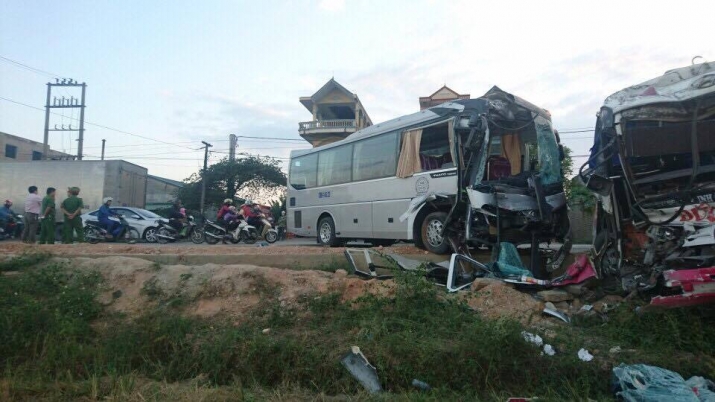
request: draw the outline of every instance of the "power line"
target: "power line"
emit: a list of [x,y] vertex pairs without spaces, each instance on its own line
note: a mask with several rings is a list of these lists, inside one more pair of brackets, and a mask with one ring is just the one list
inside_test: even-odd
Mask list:
[[[177,143],[172,143],[152,138],[129,132],[122,130],[117,129],[100,124],[90,122],[85,120],[85,124],[97,127],[131,136],[148,140],[169,145],[193,150],[195,149],[185,146],[175,144]],[[12,103],[30,108],[44,112],[44,109],[40,108],[0,96],[0,100],[3,100]],[[63,116],[55,112],[49,112],[54,115]],[[74,120],[78,120],[76,117]]]
[[27,70],[39,74],[47,76],[54,78],[66,78],[59,75],[50,72],[35,68],[23,63],[8,58],[0,55],[0,60],[8,62],[16,66]]

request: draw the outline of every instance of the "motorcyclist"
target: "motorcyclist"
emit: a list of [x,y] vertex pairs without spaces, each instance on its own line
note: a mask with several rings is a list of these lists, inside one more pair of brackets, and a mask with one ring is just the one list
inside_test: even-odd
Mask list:
[[99,208],[98,215],[98,220],[101,225],[105,227],[108,232],[108,237],[115,238],[119,235],[122,229],[120,223],[109,218],[112,217],[119,217],[119,215],[111,211],[110,209],[113,199],[112,197],[105,197],[103,200],[103,205]]
[[[11,200],[7,199],[4,203],[2,207],[0,207],[0,225],[10,234],[14,237],[18,237],[22,232],[24,226],[21,219],[19,219],[18,215],[13,212],[11,208],[13,204]],[[9,233],[8,226],[15,222],[14,233]]]
[[169,225],[173,228],[178,232],[181,232],[183,228],[183,222],[185,221],[185,217],[181,213],[181,209],[182,205],[180,200],[177,200],[173,205],[168,215],[169,221]]
[[253,226],[257,228],[262,225],[263,227],[261,234],[263,238],[268,231],[272,226],[265,217],[260,209],[255,205],[251,199],[247,199],[244,204],[241,208],[241,214],[245,217],[248,224]]
[[223,222],[223,218],[224,216],[229,210],[232,205],[233,201],[231,199],[227,198],[228,199],[224,199],[223,204],[219,210],[217,214],[217,221],[219,222]]
[[[235,206],[230,206],[227,212],[223,215],[222,219],[222,223],[226,228],[227,232],[231,232],[237,228],[239,220],[239,212]],[[227,243],[226,238],[221,241],[225,244]],[[226,236],[230,238],[232,236],[230,233]]]

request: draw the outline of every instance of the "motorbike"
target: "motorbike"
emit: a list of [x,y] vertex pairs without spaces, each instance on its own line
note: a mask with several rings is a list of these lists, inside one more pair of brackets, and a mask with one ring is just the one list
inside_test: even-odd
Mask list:
[[198,244],[202,243],[204,240],[204,231],[199,228],[195,222],[193,216],[189,216],[186,224],[179,231],[164,221],[158,220],[156,221],[157,227],[155,237],[158,243],[163,244],[181,239],[189,238],[193,243]]
[[[261,237],[261,233],[263,229],[263,225],[255,226],[248,224],[246,220],[241,219],[236,228],[230,231],[224,226],[212,221],[207,221],[204,227],[204,233],[207,243],[212,244],[227,240],[234,244],[238,244],[242,241],[246,244],[252,244],[257,242]],[[264,240],[269,243],[275,243],[278,239],[278,232],[272,228],[266,233]]]
[[84,232],[86,240],[91,244],[96,244],[102,241],[116,241],[119,239],[125,239],[127,243],[132,244],[136,243],[140,239],[140,235],[137,229],[129,225],[122,215],[118,215],[121,226],[121,232],[112,240],[111,234],[99,221],[89,221],[85,222],[85,227]]

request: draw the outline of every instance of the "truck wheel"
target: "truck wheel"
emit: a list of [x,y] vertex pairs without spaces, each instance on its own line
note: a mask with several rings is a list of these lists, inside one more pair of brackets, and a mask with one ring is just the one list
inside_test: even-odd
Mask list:
[[441,234],[447,216],[446,212],[437,211],[439,212],[433,212],[426,216],[422,223],[421,234],[421,240],[427,250],[436,254],[447,254],[449,250],[449,245],[448,243]]
[[330,217],[325,217],[320,220],[318,224],[318,241],[321,245],[333,247],[337,246],[339,243],[335,233],[335,225],[333,219]]

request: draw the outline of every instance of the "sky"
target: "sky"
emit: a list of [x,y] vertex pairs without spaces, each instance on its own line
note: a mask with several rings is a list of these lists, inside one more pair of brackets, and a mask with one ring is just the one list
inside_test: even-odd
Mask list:
[[[239,138],[238,152],[287,158],[291,149],[310,147],[298,136],[298,123],[313,117],[298,101],[300,96],[310,96],[332,77],[359,96],[374,124],[419,110],[418,97],[430,95],[443,85],[476,98],[496,85],[552,112],[554,126],[561,131],[590,130],[604,98],[620,89],[663,74],[667,70],[688,65],[695,56],[715,61],[712,21],[715,2],[694,0],[686,3],[655,1],[524,1],[394,0],[175,1],[25,1],[0,1],[0,58],[0,102],[0,131],[42,142],[44,118],[44,107],[47,85],[56,75],[87,83],[84,151],[87,159],[99,158],[102,139],[106,139],[106,158],[120,158],[149,168],[149,173],[181,181],[197,171],[203,162],[202,140],[213,144],[209,164],[227,157],[229,135],[278,138],[286,140]],[[577,156],[589,153],[593,131],[564,134],[562,140]],[[50,134],[50,148],[76,153],[76,134],[57,132]],[[52,116],[51,125],[68,125],[77,114],[66,110],[64,116]],[[76,92],[64,88],[57,96],[77,96]]]

